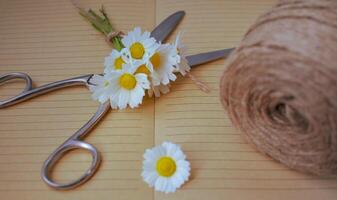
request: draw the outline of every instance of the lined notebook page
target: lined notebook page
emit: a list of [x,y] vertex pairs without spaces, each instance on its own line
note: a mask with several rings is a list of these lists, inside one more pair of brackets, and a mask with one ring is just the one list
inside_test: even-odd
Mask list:
[[[337,179],[321,179],[292,171],[257,152],[232,126],[219,101],[219,79],[224,69],[224,60],[197,67],[191,72],[212,88],[212,92],[208,94],[199,91],[191,81],[185,78],[177,81],[172,85],[172,91],[164,97],[156,100],[155,107],[155,127],[156,145],[168,139],[180,144],[186,153],[192,165],[192,175],[191,180],[173,195],[167,195],[160,193],[155,193],[155,199],[165,200],[192,199],[248,199],[253,200],[270,199],[336,199],[337,193]],[[251,1],[247,0],[213,0],[209,1],[197,0],[180,1],[176,0],[158,0],[156,5],[157,23],[171,12],[178,10],[185,10],[187,14],[179,29],[185,32],[183,39],[189,48],[191,54],[235,46],[239,42],[245,31],[257,16],[264,12],[276,1],[268,0]]]
[[[86,122],[94,114],[99,104],[91,100],[90,93],[85,87],[77,87],[55,91],[14,106],[0,110],[0,193],[1,199],[84,199],[153,199],[153,192],[142,181],[140,175],[143,150],[153,145],[153,115],[154,111],[153,100],[146,99],[140,109],[120,111],[110,111],[85,140],[95,146],[101,152],[103,159],[102,164],[96,175],[83,186],[70,191],[57,191],[49,188],[40,178],[40,172],[43,162],[53,151]],[[0,73],[19,71],[28,73],[32,78],[36,86],[68,78],[91,73],[102,73],[104,58],[111,50],[102,36],[87,23],[68,0],[32,0],[28,1],[12,0],[2,0],[0,10]],[[154,0],[137,0],[125,1],[110,0],[105,2],[95,1],[80,1],[80,6],[97,9],[103,3],[110,17],[117,29],[128,30],[138,25],[148,30],[152,29],[154,24]],[[68,181],[75,177],[79,177],[89,165],[91,161],[90,155],[82,152],[74,152],[62,160],[55,174],[56,178],[61,181]],[[0,98],[4,99],[17,93],[24,85],[18,81],[10,84],[0,86]]]

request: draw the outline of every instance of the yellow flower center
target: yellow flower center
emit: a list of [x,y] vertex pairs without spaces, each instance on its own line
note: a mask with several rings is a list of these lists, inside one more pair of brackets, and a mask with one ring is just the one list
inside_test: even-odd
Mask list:
[[160,65],[161,60],[160,55],[159,53],[155,53],[152,57],[151,55],[150,61],[152,64],[154,69],[157,69]]
[[137,81],[135,77],[131,74],[126,73],[124,74],[120,77],[119,82],[120,86],[128,90],[134,89],[136,85]]
[[115,58],[114,66],[116,70],[118,70],[122,69],[122,65],[125,63],[122,58],[121,56],[119,57],[116,59]]
[[143,56],[145,52],[145,48],[144,47],[141,43],[137,42],[133,44],[130,47],[131,56],[135,59],[142,59]]
[[168,157],[162,157],[157,161],[156,168],[156,169],[159,175],[166,177],[170,177],[171,176],[175,173],[176,169],[176,164],[174,160],[172,158]]
[[148,69],[145,65],[144,63],[143,65],[139,66],[136,71],[135,73],[138,74],[139,73],[143,73],[148,75],[149,76],[150,75],[150,71]]

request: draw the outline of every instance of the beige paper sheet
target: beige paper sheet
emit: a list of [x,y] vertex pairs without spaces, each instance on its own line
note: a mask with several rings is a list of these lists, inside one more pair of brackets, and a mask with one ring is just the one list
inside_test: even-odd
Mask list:
[[[40,178],[40,172],[42,164],[49,154],[85,123],[96,111],[98,104],[91,100],[90,93],[85,87],[77,87],[55,91],[12,107],[0,110],[0,199],[50,199],[152,199],[154,193],[142,181],[140,174],[143,150],[153,145],[154,132],[153,119],[154,108],[153,99],[146,99],[141,108],[135,110],[115,111],[110,111],[101,123],[91,132],[86,141],[91,143],[101,152],[103,159],[102,165],[95,176],[83,186],[71,191],[56,191],[48,187]],[[2,3],[0,22],[0,73],[19,71],[29,73],[37,86],[38,85],[86,74],[102,72],[104,58],[111,50],[102,36],[87,23],[68,0],[31,0],[27,1],[9,0]],[[152,29],[154,22],[154,0],[134,0],[132,1],[80,1],[81,6],[97,8],[103,3],[116,27],[121,30],[130,30],[136,24],[146,29]],[[91,160],[90,155],[82,152],[75,152],[63,159],[54,175],[61,181],[68,181],[75,177],[79,177],[89,165]],[[0,93],[2,99],[16,93],[22,84],[12,84],[0,87]]]
[[[0,199],[141,199],[272,199],[335,199],[337,188],[336,180],[323,180],[294,172],[256,152],[231,126],[218,101],[218,83],[224,61],[218,61],[195,68],[193,73],[213,88],[211,94],[205,94],[196,89],[190,80],[182,79],[173,84],[171,93],[159,99],[147,99],[138,110],[110,111],[102,121],[86,139],[101,151],[103,159],[100,169],[92,179],[81,187],[70,191],[56,191],[47,187],[40,179],[40,169],[43,162],[53,150],[85,123],[95,111],[98,104],[90,100],[90,94],[86,88],[76,87],[53,92],[12,107],[0,110]],[[83,20],[68,0],[0,0],[0,73],[15,71],[22,71],[30,74],[37,86],[43,84],[88,73],[100,73],[102,69],[103,59],[110,51],[102,36]],[[150,0],[106,0],[104,1],[80,1],[80,6],[96,8],[103,2],[107,11],[117,29],[128,30],[138,25],[148,30],[167,16],[177,10],[186,10],[187,14],[179,29],[184,31],[184,41],[188,45],[191,54],[233,46],[237,43],[247,27],[256,17],[273,4],[272,0],[213,1],[191,0],[184,1]],[[155,192],[147,187],[140,177],[143,150],[165,140],[170,140],[181,144],[192,164],[192,179],[175,194],[165,195]],[[79,176],[89,164],[91,158],[83,152],[75,152],[63,159],[54,176],[61,181],[66,181]],[[0,98],[3,99],[17,93],[24,84],[13,83],[0,87]]]
[[[197,89],[189,79],[181,79],[172,84],[172,92],[155,102],[155,123],[156,145],[166,140],[174,141],[182,146],[192,164],[192,180],[172,196],[156,192],[155,199],[166,200],[189,199],[216,199],[220,200],[227,199],[235,200],[240,199],[258,200],[265,199],[337,199],[337,179],[321,179],[295,172],[259,153],[235,130],[226,116],[219,101],[219,80],[223,70],[224,59],[209,64],[196,67],[192,73],[210,86],[212,90],[211,94],[206,94]],[[188,14],[179,28],[185,32],[184,39],[192,54],[227,47],[235,46],[255,18],[276,2],[269,0],[259,0],[255,1],[245,0],[220,1],[214,0],[207,1],[199,0],[188,1],[170,0],[157,1],[157,23],[175,10],[185,10]]]

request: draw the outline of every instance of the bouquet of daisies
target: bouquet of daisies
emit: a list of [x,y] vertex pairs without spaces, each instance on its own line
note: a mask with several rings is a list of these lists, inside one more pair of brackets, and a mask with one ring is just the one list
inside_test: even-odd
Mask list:
[[[159,97],[161,93],[168,93],[170,82],[176,80],[175,72],[180,72],[183,76],[187,74],[193,81],[193,76],[189,74],[190,67],[186,58],[185,49],[180,40],[180,35],[179,33],[173,44],[161,44],[153,38],[149,32],[142,32],[138,26],[126,34],[113,30],[110,22],[103,8],[100,11],[103,17],[100,16],[91,10],[85,11],[80,9],[80,14],[90,21],[95,28],[106,36],[108,42],[112,44],[114,48],[109,56],[105,58],[103,75],[94,75],[91,80],[94,85],[89,86],[94,100],[98,100],[101,104],[110,101],[111,108],[123,109],[128,106],[134,108],[141,104],[146,92],[146,90],[150,96],[154,95]],[[142,177],[149,186],[155,188],[155,190],[167,193],[174,192],[181,187],[183,183],[187,181],[190,175],[190,163],[186,160],[186,156],[181,149],[180,146],[170,142],[164,142],[163,144],[145,151],[144,156]]]
[[107,36],[109,42],[113,44],[114,48],[109,56],[105,57],[104,68],[104,75],[94,75],[91,81],[94,85],[90,86],[93,99],[103,103],[109,100],[112,108],[123,109],[128,106],[134,108],[141,104],[147,90],[149,97],[153,95],[158,96],[162,93],[167,93],[169,90],[170,81],[175,81],[176,77],[175,72],[180,72],[183,76],[191,70],[185,57],[185,49],[181,42],[179,33],[173,44],[161,44],[151,37],[149,32],[142,32],[140,28],[136,27],[125,35],[114,31],[110,22],[103,8],[100,11],[103,17],[90,10],[88,12],[81,10],[81,14],[92,23],[95,28]]

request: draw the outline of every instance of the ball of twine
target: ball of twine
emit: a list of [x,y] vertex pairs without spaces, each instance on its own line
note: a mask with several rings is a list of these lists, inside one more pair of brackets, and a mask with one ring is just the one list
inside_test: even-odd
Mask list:
[[221,101],[232,121],[248,138],[259,150],[292,168],[300,171],[323,175],[337,174],[337,1],[319,0],[283,0],[262,16],[252,25],[237,48],[226,61],[226,69],[221,79]]

